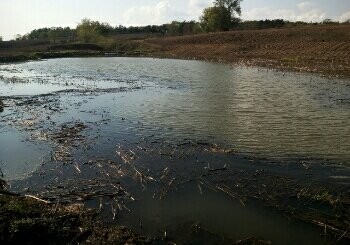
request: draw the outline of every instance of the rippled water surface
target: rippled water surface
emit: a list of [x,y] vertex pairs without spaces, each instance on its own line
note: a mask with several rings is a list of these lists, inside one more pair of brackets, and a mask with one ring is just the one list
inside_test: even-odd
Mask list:
[[115,107],[111,109],[128,117],[132,117],[170,140],[189,138],[203,139],[225,144],[238,152],[276,158],[312,158],[333,160],[339,163],[350,164],[350,84],[349,80],[329,79],[313,75],[276,72],[255,68],[237,67],[193,61],[125,58],[79,58],[75,59],[61,59],[0,66],[0,95],[33,95],[68,89],[141,88],[136,97],[130,94],[130,101],[126,98],[122,105],[113,103],[108,97],[98,101],[100,106]]
[[[168,241],[182,242],[188,240],[211,244],[222,244],[223,237],[234,241],[247,238],[258,238],[277,244],[327,244],[328,238],[320,236],[320,228],[299,220],[328,222],[342,230],[349,216],[346,206],[349,187],[350,143],[350,81],[346,79],[332,79],[310,74],[277,72],[271,70],[192,61],[139,58],[66,58],[5,65],[0,65],[0,98],[5,104],[4,111],[0,113],[0,172],[11,185],[11,190],[40,197],[53,202],[80,203],[98,209],[105,220],[130,227],[141,234],[162,237],[166,232]],[[263,206],[276,207],[284,213]],[[296,221],[291,214],[300,215]],[[342,217],[335,221],[334,217]]]

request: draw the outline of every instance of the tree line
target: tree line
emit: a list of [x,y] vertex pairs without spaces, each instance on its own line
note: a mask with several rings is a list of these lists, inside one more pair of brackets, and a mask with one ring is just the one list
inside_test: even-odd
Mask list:
[[[247,30],[258,29],[277,28],[308,25],[317,23],[296,22],[292,22],[281,19],[269,20],[270,19],[255,21],[243,21],[240,19],[241,11],[241,4],[242,0],[215,0],[212,6],[204,9],[199,21],[174,21],[170,23],[161,25],[134,26],[128,27],[120,25],[114,27],[107,23],[85,19],[80,22],[75,29],[67,27],[42,28],[34,30],[23,36],[17,36],[15,40],[48,40],[54,43],[58,41],[63,42],[73,42],[78,41],[86,43],[95,43],[110,37],[126,34],[156,34],[159,36],[178,36],[221,31],[238,30]],[[322,24],[334,24],[338,23],[326,18]]]
[[22,36],[18,35],[14,38],[17,40],[68,40],[66,41],[79,40],[85,42],[95,41],[101,37],[122,35],[125,34],[158,34],[161,36],[175,36],[195,34],[202,33],[203,31],[199,22],[193,21],[174,21],[168,24],[159,25],[133,26],[128,27],[120,25],[113,27],[107,23],[102,23],[97,21],[93,21],[89,19],[83,19],[79,25],[74,29],[68,27],[62,28],[44,28],[36,29],[27,34]]

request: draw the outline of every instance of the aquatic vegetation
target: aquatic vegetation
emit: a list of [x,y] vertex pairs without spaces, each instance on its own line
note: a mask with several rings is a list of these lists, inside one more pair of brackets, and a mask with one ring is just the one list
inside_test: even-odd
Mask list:
[[106,237],[105,244],[126,244],[124,243],[150,244],[152,240],[144,237],[138,236],[130,230],[124,227],[117,227],[115,226],[107,228],[94,218],[95,214],[93,211],[84,209],[79,205],[74,204],[72,205],[64,206],[57,204],[45,204],[33,199],[7,194],[0,194],[0,242],[6,244],[31,244],[35,243],[56,244],[96,244],[102,237]]
[[297,194],[298,198],[302,198],[309,199],[309,200],[322,202],[330,204],[331,206],[335,206],[340,203],[339,197],[337,197],[330,193],[329,192],[327,189],[317,188],[318,189],[312,188],[313,189],[308,188],[304,188]]

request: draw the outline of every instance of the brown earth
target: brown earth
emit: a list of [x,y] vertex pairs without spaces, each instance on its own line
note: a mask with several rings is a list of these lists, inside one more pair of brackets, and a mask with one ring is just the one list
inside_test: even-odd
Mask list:
[[341,76],[350,77],[350,24],[340,24],[336,25],[311,25],[304,27],[273,29],[236,31],[174,37],[165,37],[138,39],[116,38],[108,40],[112,43],[88,44],[77,43],[60,45],[56,44],[44,43],[38,41],[5,43],[0,46],[0,62],[12,62],[43,58],[101,56],[141,56],[186,59],[195,59],[227,63],[232,63],[290,70],[312,72],[335,76]]
[[188,36],[148,39],[143,41],[145,44],[150,45],[158,56],[189,59],[196,59],[214,61],[229,63],[240,63],[282,69],[290,69],[300,71],[314,72],[335,75],[350,76],[350,24],[342,25],[331,25],[311,26],[300,28],[276,29],[236,31]]

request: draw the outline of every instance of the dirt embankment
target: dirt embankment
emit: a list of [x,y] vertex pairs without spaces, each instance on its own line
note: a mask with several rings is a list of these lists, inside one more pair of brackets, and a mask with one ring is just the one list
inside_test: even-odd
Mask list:
[[273,68],[323,73],[328,74],[350,76],[350,25],[340,25],[332,26],[325,25],[321,26],[312,26],[301,28],[277,29],[242,31],[237,31],[190,36],[150,39],[143,41],[147,44],[153,46],[159,56],[190,59],[195,59],[234,63],[241,62],[245,64],[252,65],[265,66]]
[[9,46],[0,45],[0,62],[12,62],[39,59],[70,57],[109,56],[139,56],[204,60],[228,63],[235,63],[273,68],[320,73],[329,75],[350,77],[350,24],[343,24],[339,25],[323,25],[292,28],[237,31],[177,37],[151,38],[141,40],[127,39],[115,39],[113,45],[82,44],[78,43],[61,45],[45,43],[13,43]]

